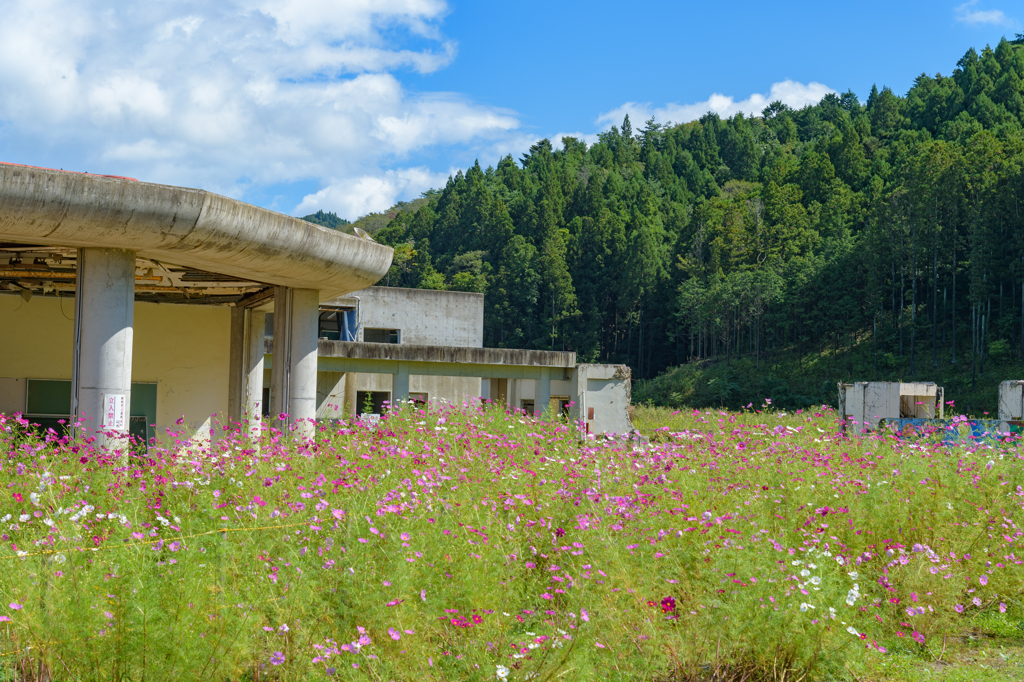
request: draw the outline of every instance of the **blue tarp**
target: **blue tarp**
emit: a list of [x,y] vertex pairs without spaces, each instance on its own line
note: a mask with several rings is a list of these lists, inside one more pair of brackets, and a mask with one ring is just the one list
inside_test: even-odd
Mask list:
[[1024,425],[1020,422],[1009,422],[987,419],[942,419],[901,418],[882,420],[881,425],[891,430],[901,437],[918,437],[941,436],[944,443],[948,445],[957,445],[977,443],[997,443],[1012,437],[1021,438]]

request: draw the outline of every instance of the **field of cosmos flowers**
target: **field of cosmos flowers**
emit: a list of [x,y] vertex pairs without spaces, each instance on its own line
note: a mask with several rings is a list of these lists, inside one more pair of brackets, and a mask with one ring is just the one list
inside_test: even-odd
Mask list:
[[129,456],[93,450],[88,444],[38,436],[18,417],[0,417],[0,680],[648,680],[1011,680],[1024,675],[1024,513],[1024,461],[1017,443],[952,447],[882,435],[853,439],[838,436],[836,412],[826,407],[785,414],[766,404],[743,412],[637,409],[636,422],[646,438],[579,438],[576,426],[478,406],[403,407],[373,424],[322,424],[314,445],[268,428],[258,444],[236,430],[208,445],[194,444],[185,433],[165,433],[167,447]]

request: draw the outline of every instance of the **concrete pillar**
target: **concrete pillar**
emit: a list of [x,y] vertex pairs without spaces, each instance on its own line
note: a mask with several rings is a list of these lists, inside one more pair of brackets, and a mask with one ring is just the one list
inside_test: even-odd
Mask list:
[[396,405],[401,401],[407,401],[409,398],[409,386],[410,382],[408,366],[404,363],[398,362],[398,370],[396,374],[392,375],[392,386],[391,397],[392,403]]
[[95,434],[99,446],[122,447],[126,445],[130,417],[135,271],[135,252],[122,249],[84,248],[78,250],[75,310],[75,336],[73,354],[72,411],[86,433]]
[[250,434],[255,437],[259,436],[262,421],[264,371],[265,339],[265,311],[249,310],[246,322],[246,339],[244,375],[243,416],[248,419]]
[[242,418],[244,409],[244,361],[246,340],[245,329],[247,310],[243,308],[230,308],[229,354],[229,380],[228,403],[228,418],[230,422],[240,422]]
[[315,290],[284,287],[275,287],[272,377],[271,416],[276,419],[280,413],[288,414],[287,423],[295,426],[297,436],[310,437],[314,436],[317,399],[317,368],[319,301],[319,292]]
[[347,372],[345,380],[345,399],[344,416],[348,418],[355,418],[357,411],[357,378],[362,375],[354,372]]
[[573,403],[570,409],[570,418],[574,421],[578,422],[585,419],[587,414],[586,396],[587,378],[587,374],[586,369],[576,365],[570,372],[570,384],[572,387],[572,394],[571,399]]
[[551,384],[550,369],[541,367],[539,376],[536,382],[534,409],[535,416],[539,418],[548,410],[551,397]]
[[229,395],[228,414],[231,421],[236,423],[245,422],[246,430],[254,437],[259,435],[262,415],[264,362],[265,312],[233,307],[231,311],[229,367]]

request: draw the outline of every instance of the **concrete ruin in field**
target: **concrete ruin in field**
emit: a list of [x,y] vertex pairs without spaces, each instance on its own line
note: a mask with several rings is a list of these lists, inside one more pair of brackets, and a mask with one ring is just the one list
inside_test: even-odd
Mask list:
[[618,365],[577,365],[574,353],[483,348],[483,297],[479,294],[372,287],[390,268],[393,250],[364,235],[349,235],[202,190],[147,183],[128,178],[77,173],[0,163],[0,413],[20,413],[44,428],[62,429],[60,421],[77,422],[101,444],[120,442],[130,434],[146,440],[168,427],[210,437],[213,414],[258,428],[263,415],[284,415],[283,424],[313,436],[315,420],[357,415],[365,403],[376,409],[386,401],[494,400],[541,415],[567,414],[585,424],[591,433],[628,432],[629,369]]
[[852,434],[876,430],[883,421],[898,419],[944,419],[944,389],[932,382],[856,382],[838,384],[840,417],[843,430]]

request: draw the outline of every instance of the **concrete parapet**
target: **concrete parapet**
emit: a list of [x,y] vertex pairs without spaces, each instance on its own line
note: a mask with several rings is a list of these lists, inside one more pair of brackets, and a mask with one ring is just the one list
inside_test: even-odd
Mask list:
[[12,165],[0,164],[0,239],[42,245],[130,249],[141,256],[273,285],[320,290],[325,299],[372,285],[389,270],[393,253],[389,247],[199,189],[194,189]]

